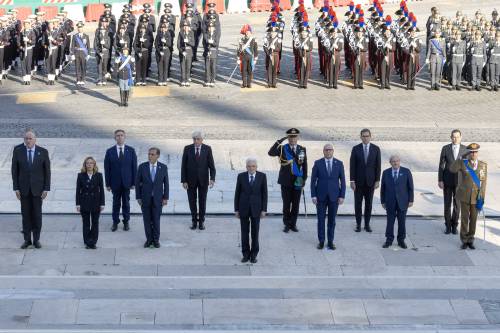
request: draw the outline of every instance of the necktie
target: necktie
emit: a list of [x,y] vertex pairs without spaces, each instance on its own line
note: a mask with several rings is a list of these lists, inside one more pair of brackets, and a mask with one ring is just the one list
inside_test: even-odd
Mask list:
[[398,177],[398,172],[397,171],[393,171],[393,176],[394,182],[396,182]]
[[254,182],[254,175],[251,175],[250,178],[250,185],[253,186]]
[[327,160],[327,168],[328,176],[332,175],[331,174],[331,161],[329,160]]
[[196,159],[199,159],[200,157],[200,148],[198,147],[196,147],[196,150],[195,155]]
[[31,166],[33,164],[33,160],[32,151],[33,150],[29,149],[29,165]]
[[368,158],[369,151],[368,150],[368,145],[364,145],[364,157],[365,163],[367,162]]
[[119,159],[122,160],[124,156],[122,147],[120,147],[119,150]]
[[458,156],[457,157],[458,153],[457,150],[457,146],[453,146],[453,151],[454,159],[456,160]]
[[151,169],[151,179],[154,181],[156,173],[155,166],[153,165]]
[[292,148],[293,153],[296,154],[296,148],[294,145]]

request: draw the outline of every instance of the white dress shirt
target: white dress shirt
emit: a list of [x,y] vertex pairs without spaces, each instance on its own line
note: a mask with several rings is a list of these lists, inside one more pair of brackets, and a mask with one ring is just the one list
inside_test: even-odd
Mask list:
[[[36,146],[35,144],[31,149],[32,155],[31,154],[32,160],[33,163],[35,155],[35,150]],[[30,148],[28,148],[25,144],[26,149],[27,159],[29,162],[29,154],[30,156],[29,152]]]
[[452,150],[455,161],[458,157],[459,152],[460,148],[460,144],[452,144]]
[[125,145],[121,145],[121,146],[117,144],[116,147],[117,155],[119,158],[120,154],[120,147],[122,150],[123,154],[125,154]]
[[253,175],[253,179],[255,182],[256,177],[256,173],[251,174],[251,173],[248,172],[248,180],[251,185],[252,177]]

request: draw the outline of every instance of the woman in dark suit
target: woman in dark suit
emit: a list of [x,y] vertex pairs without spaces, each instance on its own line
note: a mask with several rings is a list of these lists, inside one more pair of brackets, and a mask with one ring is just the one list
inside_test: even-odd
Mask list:
[[99,223],[100,212],[104,209],[105,201],[104,187],[102,174],[98,170],[96,162],[93,157],[87,157],[84,161],[81,171],[78,175],[76,189],[76,209],[81,214],[83,223],[83,239],[87,249],[96,249],[96,244],[98,239]]

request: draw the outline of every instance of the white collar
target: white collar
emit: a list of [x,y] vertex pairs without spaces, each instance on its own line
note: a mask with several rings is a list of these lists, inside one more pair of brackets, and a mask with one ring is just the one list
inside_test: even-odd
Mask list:
[[[31,149],[32,152],[34,152],[36,148],[36,145],[34,145]],[[26,150],[29,151],[30,149],[31,148],[27,148],[29,147],[25,144]]]
[[325,157],[325,159],[324,157],[325,161],[333,161],[334,157],[330,158],[329,159]]
[[157,162],[153,164],[150,162],[148,162],[150,166],[151,167],[149,168],[154,167],[156,168],[158,163],[159,162]]
[[125,144],[121,145],[116,144],[117,149],[121,149],[120,148],[124,149],[125,148]]

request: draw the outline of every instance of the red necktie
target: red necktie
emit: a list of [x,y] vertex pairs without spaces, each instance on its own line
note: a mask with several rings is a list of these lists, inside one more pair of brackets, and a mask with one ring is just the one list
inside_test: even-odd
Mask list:
[[198,160],[200,157],[200,150],[199,152],[200,148],[198,146],[196,149],[195,158]]

